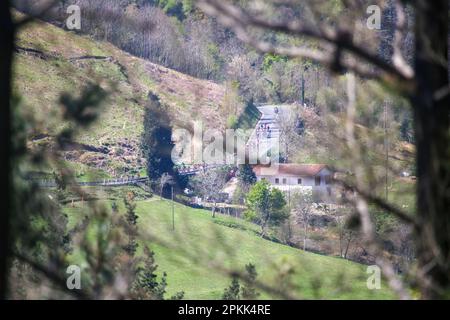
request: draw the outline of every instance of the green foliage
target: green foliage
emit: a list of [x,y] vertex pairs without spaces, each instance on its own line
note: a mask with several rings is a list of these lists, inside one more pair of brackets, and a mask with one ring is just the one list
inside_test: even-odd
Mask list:
[[269,204],[270,204],[270,208],[272,211],[272,222],[274,222],[274,224],[278,224],[283,221],[287,218],[286,213],[283,209],[284,209],[287,203],[286,202],[284,195],[279,189],[275,188],[273,188],[270,193]]
[[[164,272],[160,280],[159,281],[156,273],[158,266],[155,262],[154,256],[154,252],[145,247],[144,250],[145,257],[144,266],[137,269],[137,273],[136,280],[134,287],[134,292],[142,299],[160,300],[164,300],[166,292],[167,282],[167,274]],[[184,292],[178,292],[169,299],[176,300],[181,300],[184,296]]]
[[185,19],[189,13],[191,13],[194,7],[193,0],[152,0],[157,5],[163,9],[168,15],[174,16],[180,21]]
[[244,282],[244,286],[242,286],[242,298],[246,300],[253,300],[257,299],[260,294],[256,289],[255,282],[256,284],[256,279],[258,275],[255,265],[251,264],[247,264],[245,267],[247,275],[247,276]]
[[167,284],[166,279],[166,274],[164,274],[160,282],[158,281],[156,271],[158,267],[155,262],[154,253],[146,247],[144,249],[144,253],[146,257],[143,267],[138,268],[137,273],[135,288],[134,290],[139,291],[143,291],[146,295],[147,298],[158,300],[162,300],[164,296]]
[[[66,144],[74,143],[72,139],[78,132],[81,127],[85,128],[92,124],[96,118],[96,108],[102,101],[96,92],[99,88],[94,86],[85,89],[83,96],[75,98],[67,94],[61,100],[65,108],[64,115],[69,124],[57,134],[55,147],[49,150],[29,150],[25,147],[27,128],[20,113],[14,114],[13,127],[14,154],[12,163],[14,168],[14,190],[12,194],[13,212],[11,225],[14,247],[10,250],[21,257],[14,265],[11,274],[28,270],[24,276],[28,278],[27,286],[34,294],[38,293],[42,285],[50,289],[55,285],[63,286],[63,290],[46,290],[45,297],[61,298],[61,292],[71,293],[66,290],[65,282],[58,280],[67,278],[65,271],[68,265],[73,264],[76,255],[78,265],[83,265],[82,280],[82,290],[77,291],[77,296],[98,299],[109,297],[116,297],[115,293],[125,297],[137,274],[142,282],[146,276],[134,269],[140,260],[134,258],[137,245],[136,239],[138,218],[133,194],[129,192],[124,201],[126,212],[125,219],[120,215],[118,205],[114,202],[112,206],[112,213],[103,205],[93,201],[83,202],[81,216],[75,223],[69,225],[68,216],[61,208],[63,204],[53,197],[50,190],[43,191],[38,186],[23,179],[29,165],[55,168],[54,175],[58,185],[57,193],[64,191],[82,198],[88,196],[85,191],[66,183],[75,176],[59,157],[59,151]],[[164,277],[154,286],[155,279],[151,277],[147,287],[152,287],[154,295],[158,298],[163,296],[167,283]],[[154,260],[152,255],[146,265],[151,273]],[[126,283],[117,287],[117,279],[126,279]],[[42,282],[41,273],[49,278]],[[20,284],[17,293],[24,294]],[[30,265],[34,268],[23,268],[22,265]],[[35,124],[29,120],[27,124],[31,127]],[[183,297],[180,292],[175,298]],[[126,235],[130,240],[125,244]],[[18,111],[23,108],[13,108]],[[41,272],[35,272],[35,268]]]
[[257,222],[261,225],[262,231],[262,235],[264,235],[266,226],[270,225],[274,226],[278,225],[287,219],[289,215],[285,209],[286,201],[282,192],[275,188],[271,188],[270,184],[265,180],[261,180],[252,186],[247,196],[247,202],[250,209],[246,212],[247,217],[251,216],[255,216]]
[[183,5],[183,10],[185,13],[186,14],[192,12],[194,9],[194,0],[181,0]]
[[134,200],[134,194],[130,191],[125,198],[124,196],[124,203],[126,210],[126,214],[125,216],[127,224],[126,232],[127,230],[129,240],[127,245],[125,246],[125,250],[132,258],[135,254],[138,246],[136,239],[137,233],[137,223],[138,217],[135,212],[136,208],[136,204]]
[[245,269],[246,273],[244,277],[244,284],[242,287],[237,276],[233,276],[231,283],[228,288],[225,289],[221,300],[240,300],[241,298],[247,300],[253,300],[257,299],[260,294],[256,289],[256,279],[258,274],[254,265],[252,264],[246,264]]
[[247,196],[247,202],[253,210],[258,213],[267,211],[269,207],[270,185],[266,180],[261,180],[254,185],[250,190]]
[[133,226],[137,225],[137,221],[138,217],[135,212],[136,207],[136,203],[134,201],[134,194],[130,191],[124,199],[124,204],[126,208],[127,212],[126,213],[126,219],[129,224]]
[[222,298],[222,300],[240,300],[240,286],[239,281],[237,277],[233,277],[232,280],[232,281],[229,287],[225,289]]
[[399,225],[399,221],[391,214],[387,212],[382,211],[378,211],[373,215],[377,234],[383,235],[393,231]]
[[258,216],[256,212],[253,210],[246,210],[243,212],[243,216],[245,220],[253,222],[253,221],[257,221]]
[[220,225],[225,226],[229,228],[231,228],[243,230],[247,230],[247,228],[241,224],[233,221],[225,221],[216,219],[215,221],[214,219],[214,223]]
[[262,68],[265,71],[269,71],[275,62],[287,62],[288,60],[289,59],[285,56],[282,56],[274,54],[265,54],[263,61]]
[[[10,251],[21,257],[20,263],[26,260],[46,271],[57,276],[67,267],[67,255],[72,249],[72,234],[68,228],[68,219],[66,214],[62,212],[58,200],[63,197],[63,191],[67,188],[66,181],[72,177],[70,170],[63,166],[58,153],[63,145],[71,142],[73,137],[81,127],[88,127],[96,118],[96,111],[105,92],[98,87],[90,85],[85,88],[81,96],[74,97],[66,93],[61,99],[64,117],[70,124],[55,134],[56,145],[50,151],[42,148],[35,150],[26,147],[27,137],[37,126],[32,115],[25,115],[24,108],[20,108],[19,98],[12,101],[12,148],[10,156],[10,162],[12,166],[11,201],[11,216],[10,231],[12,237]],[[45,192],[37,185],[24,179],[27,175],[27,169],[31,167],[53,167],[54,171],[54,176],[58,186],[56,199]],[[37,275],[34,279],[34,283],[40,283]]]
[[76,226],[72,232],[82,239],[80,244],[74,249],[81,250],[86,266],[82,272],[84,286],[83,290],[90,293],[93,297],[98,299],[114,285],[114,279],[118,273],[116,269],[118,266],[113,262],[123,251],[123,245],[122,230],[119,226],[119,217],[111,215],[109,211],[103,206],[94,204],[88,209],[89,217],[87,216]]
[[[320,289],[320,298],[333,299],[390,299],[394,297],[387,284],[382,286],[382,290],[367,290],[365,266],[349,261],[332,257],[304,252],[295,248],[261,238],[258,234],[260,229],[257,225],[226,215],[220,215],[214,219],[207,210],[191,208],[175,202],[175,211],[176,230],[168,232],[172,224],[171,201],[157,198],[138,201],[136,211],[139,216],[138,224],[141,230],[147,234],[156,236],[159,243],[171,244],[168,246],[151,243],[158,266],[157,275],[162,276],[164,271],[168,274],[167,279],[166,296],[170,297],[181,291],[185,291],[185,299],[221,299],[224,288],[229,286],[231,279],[210,266],[211,258],[220,258],[223,266],[243,266],[250,261],[257,266],[259,281],[274,288],[278,288],[277,274],[283,267],[282,260],[287,259],[295,269],[293,280],[296,286],[292,293],[297,297],[311,299],[315,297],[309,286],[310,277],[317,277],[323,279],[323,285]],[[69,204],[66,208],[70,223],[69,227],[76,225],[83,216],[83,211],[81,207],[72,208]],[[336,291],[334,280],[342,274],[346,274],[352,290],[347,292]],[[72,263],[81,265],[85,263],[76,247]],[[215,222],[218,220],[227,221],[242,225],[243,228],[228,227]],[[279,296],[262,291],[261,298],[266,299],[280,298]],[[140,244],[136,257],[144,258],[144,244]],[[123,201],[118,204],[123,212]]]
[[238,120],[236,116],[237,115],[229,115],[227,119],[227,128],[232,128],[232,129],[237,127]]

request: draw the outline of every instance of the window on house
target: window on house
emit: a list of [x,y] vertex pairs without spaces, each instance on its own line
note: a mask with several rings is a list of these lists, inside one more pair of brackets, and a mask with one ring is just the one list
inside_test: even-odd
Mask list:
[[278,184],[279,184],[279,178],[275,178],[275,183]]
[[283,184],[287,184],[287,179],[285,178],[283,178]]
[[320,186],[321,182],[321,177],[320,176],[316,176],[315,179],[315,184],[316,186]]
[[297,182],[300,186],[302,183],[302,179],[300,178],[298,178]]
[[325,182],[328,186],[331,182],[331,176],[330,175],[326,175],[325,178]]

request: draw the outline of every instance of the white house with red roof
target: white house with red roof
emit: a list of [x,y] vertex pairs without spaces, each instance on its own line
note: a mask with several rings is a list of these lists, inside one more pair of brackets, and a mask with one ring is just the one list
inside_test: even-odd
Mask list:
[[332,170],[323,164],[294,164],[292,163],[286,164],[281,163],[268,166],[262,165],[257,165],[252,168],[258,181],[264,179],[269,182],[272,186],[284,191],[293,191],[297,190],[302,191],[311,191],[314,195],[318,195],[318,194],[331,196],[332,192],[331,185],[333,174]]

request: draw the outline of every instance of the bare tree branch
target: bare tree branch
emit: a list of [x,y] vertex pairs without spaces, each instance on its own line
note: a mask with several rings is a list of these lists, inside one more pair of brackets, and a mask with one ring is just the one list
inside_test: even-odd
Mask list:
[[402,42],[403,41],[406,27],[406,17],[404,8],[400,0],[395,0],[396,20],[396,26],[394,35],[393,50],[392,60],[393,64],[397,69],[402,71],[403,74],[410,78],[414,77],[414,72],[408,64],[404,58],[401,50]]
[[48,0],[43,6],[39,13],[31,15],[28,15],[24,18],[14,23],[17,30],[36,20],[37,19],[41,19],[47,15],[55,6],[58,3],[62,1],[60,0]]
[[367,201],[388,212],[394,215],[401,220],[406,223],[416,228],[420,226],[418,221],[414,217],[380,198],[374,195],[369,192],[364,190],[341,179],[335,179],[333,181],[341,185],[347,189],[354,191]]
[[[358,193],[352,199],[361,221],[361,228],[364,242],[365,242],[370,253],[374,255],[378,266],[382,269],[383,273],[386,277],[390,286],[402,300],[406,300],[410,299],[410,295],[405,289],[401,280],[397,276],[391,263],[383,258],[382,250],[380,250],[380,246],[371,217],[368,204]],[[361,156],[361,151],[359,145],[356,141],[354,128],[356,112],[356,86],[355,77],[352,73],[347,76],[347,93],[348,99],[346,129],[346,140],[349,150],[353,150],[355,155],[352,159],[352,166],[354,167],[356,180],[356,186],[360,189],[363,179],[363,174],[364,170],[361,165],[359,159],[355,158]]]

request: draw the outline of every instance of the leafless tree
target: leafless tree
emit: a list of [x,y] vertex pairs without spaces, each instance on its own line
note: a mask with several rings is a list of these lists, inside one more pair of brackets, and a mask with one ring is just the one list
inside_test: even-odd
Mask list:
[[411,227],[412,226],[402,223],[398,226],[398,231],[400,242],[400,248],[399,252],[405,261],[405,266],[406,266],[412,262],[415,257],[415,253],[413,240],[412,236],[413,231]]
[[[301,138],[299,124],[300,120],[298,110],[292,110],[282,112],[278,112],[276,120],[280,130],[280,143],[284,149],[284,153],[286,162],[288,162],[294,152],[300,150],[301,146]],[[294,107],[298,107],[296,104]]]
[[259,93],[254,92],[256,85],[257,77],[258,79],[257,71],[251,66],[252,62],[247,55],[237,55],[232,57],[230,61],[227,66],[227,76],[233,81],[237,81],[239,84],[239,88],[240,94],[248,99],[254,98],[255,96],[259,96]]
[[212,216],[215,217],[216,210],[220,192],[226,184],[226,179],[227,175],[226,171],[221,168],[205,170],[196,176],[193,183],[194,189],[202,195],[205,201],[212,203],[211,212]]
[[294,204],[294,211],[297,217],[297,221],[303,228],[303,250],[306,250],[307,246],[308,234],[308,228],[310,223],[310,219],[312,214],[313,205],[313,201],[312,194],[305,192],[297,192],[291,196],[293,200]]

